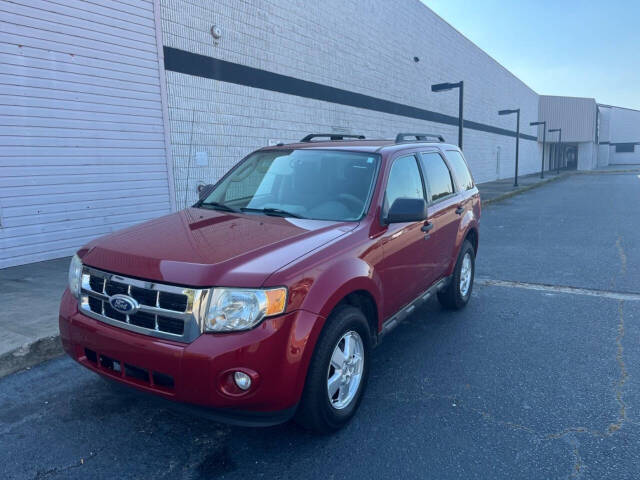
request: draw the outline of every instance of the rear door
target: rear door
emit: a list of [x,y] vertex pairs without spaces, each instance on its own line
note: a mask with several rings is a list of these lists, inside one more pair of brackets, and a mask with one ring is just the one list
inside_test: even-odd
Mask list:
[[433,260],[428,269],[428,281],[429,285],[437,281],[445,275],[451,261],[462,214],[464,210],[456,190],[454,180],[448,165],[439,151],[434,149],[420,153],[420,162],[427,189],[428,201],[428,221],[431,227],[428,240],[431,253],[428,257]]
[[462,154],[459,150],[449,149],[445,151],[446,159],[454,178],[454,182],[457,184],[458,196],[458,205],[462,208],[461,221],[467,212],[472,212],[474,218],[478,218],[479,213],[478,191],[476,187],[468,165]]

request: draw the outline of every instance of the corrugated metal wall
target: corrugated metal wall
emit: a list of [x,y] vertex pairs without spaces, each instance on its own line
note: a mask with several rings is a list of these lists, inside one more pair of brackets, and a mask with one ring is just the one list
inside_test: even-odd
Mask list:
[[[629,164],[636,165],[640,164],[640,111],[632,109],[616,107],[609,107],[610,114],[609,118],[610,124],[610,154],[609,163],[614,164]],[[632,151],[620,152],[617,147],[621,144],[637,144],[633,146],[627,145]]]
[[[562,128],[562,142],[593,142],[595,139],[596,105],[595,99],[574,97],[540,96],[539,105],[539,119],[542,121],[546,120],[548,129]],[[557,133],[552,134],[547,134],[547,141],[556,142],[558,137]],[[541,129],[539,133],[539,139],[543,138]]]
[[153,2],[145,0],[16,0],[11,2],[0,0],[0,221],[0,268],[8,266],[69,255],[92,238],[171,211],[166,157]]
[[611,134],[609,140],[613,143],[633,143],[640,142],[640,111],[626,108],[614,107],[610,107],[610,128]]

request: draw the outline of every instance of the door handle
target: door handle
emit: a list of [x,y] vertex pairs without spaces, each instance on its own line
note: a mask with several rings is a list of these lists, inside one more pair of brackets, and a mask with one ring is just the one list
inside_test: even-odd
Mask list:
[[465,210],[463,206],[459,206],[455,211],[456,214],[461,215]]
[[428,222],[421,227],[421,231],[426,233],[430,231],[434,226],[433,223],[429,222]]

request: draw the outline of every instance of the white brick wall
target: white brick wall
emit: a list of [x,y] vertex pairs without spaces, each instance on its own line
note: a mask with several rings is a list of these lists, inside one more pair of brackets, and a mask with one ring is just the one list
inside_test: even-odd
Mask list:
[[[515,116],[499,117],[497,111],[504,108],[522,108],[521,131],[534,136],[537,130],[527,124],[538,116],[538,95],[417,0],[343,2],[338,0],[294,2],[287,0],[161,0],[162,31],[164,45],[232,62],[453,116],[457,116],[457,92],[431,93],[430,84],[444,81],[465,81],[465,119],[515,131]],[[452,143],[457,142],[457,127],[429,122],[167,71],[169,113],[178,206],[184,206],[187,171],[190,164],[187,204],[195,199],[197,183],[215,181],[244,155],[268,143],[269,139],[294,141],[311,132],[347,131],[377,138],[393,138],[398,131],[422,131],[442,133]],[[497,148],[501,149],[499,178],[514,176],[515,138],[465,129],[464,150],[477,182],[495,179]],[[540,147],[534,140],[520,140],[520,174],[531,173],[539,169]],[[208,167],[195,167],[195,152],[208,152]],[[222,37],[216,43],[210,33],[212,24],[221,27]],[[194,117],[191,156],[189,145]]]

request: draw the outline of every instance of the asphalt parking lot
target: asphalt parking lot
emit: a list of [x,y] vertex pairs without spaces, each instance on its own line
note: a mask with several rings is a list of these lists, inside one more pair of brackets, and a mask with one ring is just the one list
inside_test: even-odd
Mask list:
[[484,211],[473,299],[465,311],[454,313],[443,311],[434,300],[425,305],[375,349],[367,394],[355,419],[343,430],[331,436],[313,436],[290,424],[261,429],[230,427],[161,408],[113,388],[65,357],[0,380],[0,462],[3,479],[170,478],[197,479],[222,478],[536,478],[638,478],[640,471],[640,269],[640,179],[637,174],[573,175],[491,206]]

